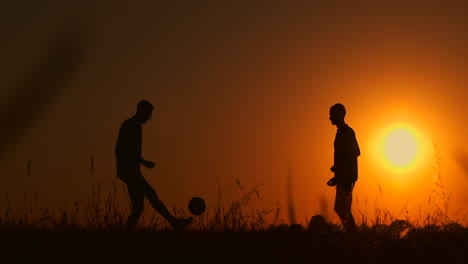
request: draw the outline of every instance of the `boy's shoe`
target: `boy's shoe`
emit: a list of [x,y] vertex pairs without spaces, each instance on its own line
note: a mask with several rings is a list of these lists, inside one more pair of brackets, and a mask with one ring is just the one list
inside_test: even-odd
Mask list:
[[185,227],[193,221],[193,218],[191,217],[187,217],[189,218],[181,219],[176,219],[175,223],[172,224],[173,229],[179,231],[181,231],[185,229]]

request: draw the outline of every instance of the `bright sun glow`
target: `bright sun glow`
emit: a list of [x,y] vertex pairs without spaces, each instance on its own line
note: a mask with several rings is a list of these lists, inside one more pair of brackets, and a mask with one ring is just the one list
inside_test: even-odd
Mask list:
[[369,150],[372,154],[373,160],[368,160],[374,164],[377,173],[376,178],[380,184],[389,184],[397,188],[402,189],[413,186],[417,182],[421,180],[422,174],[427,172],[431,173],[430,169],[431,167],[430,151],[431,144],[424,133],[425,129],[418,123],[411,120],[411,122],[398,122],[386,121],[387,125],[380,124],[376,126],[375,135],[370,141]]
[[415,136],[411,134],[411,133],[408,129],[400,128],[395,130],[390,132],[390,133],[385,140],[384,147],[384,153],[389,162],[398,167],[402,167],[406,166],[411,163],[415,159],[417,152],[417,145]]
[[415,164],[421,152],[421,145],[417,135],[415,131],[410,127],[406,125],[395,125],[390,128],[385,135],[381,146],[381,152],[383,155],[386,163],[392,168],[396,170],[406,170],[412,168]]

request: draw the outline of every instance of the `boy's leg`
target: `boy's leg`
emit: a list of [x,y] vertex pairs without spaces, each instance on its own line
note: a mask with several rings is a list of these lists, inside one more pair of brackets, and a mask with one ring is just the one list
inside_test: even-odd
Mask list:
[[346,231],[350,231],[355,228],[355,222],[351,212],[352,198],[352,192],[354,185],[349,186],[345,186],[338,184],[336,187],[336,194],[334,210],[338,215]]
[[143,190],[144,196],[146,196],[153,207],[158,213],[170,223],[173,228],[178,229],[182,228],[186,225],[191,222],[191,218],[183,219],[176,219],[170,212],[157,195],[155,191],[146,180],[142,179],[144,180],[141,183],[141,187]]
[[128,218],[126,224],[126,229],[131,229],[129,230],[135,229],[137,222],[143,212],[144,206],[144,196],[140,189],[134,183],[130,184],[127,183],[127,188],[131,203],[132,207],[132,209],[131,213]]

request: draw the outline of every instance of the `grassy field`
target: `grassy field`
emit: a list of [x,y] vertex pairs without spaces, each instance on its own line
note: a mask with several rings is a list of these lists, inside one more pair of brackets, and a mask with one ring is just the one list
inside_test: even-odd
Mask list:
[[[149,208],[135,231],[127,231],[122,228],[129,211],[128,207],[121,205],[117,196],[120,187],[105,195],[101,195],[100,188],[93,187],[93,192],[90,198],[76,200],[70,208],[55,210],[34,207],[17,214],[8,206],[0,219],[0,250],[4,263],[31,263],[41,261],[67,263],[81,263],[150,261],[168,263],[178,263],[185,261],[216,263],[260,262],[289,263],[338,262],[342,260],[366,263],[398,263],[421,262],[468,263],[468,229],[465,223],[459,223],[448,218],[439,210],[423,219],[416,221],[393,219],[389,213],[380,214],[372,221],[364,217],[355,233],[345,233],[341,226],[328,221],[322,215],[316,215],[309,219],[307,226],[282,224],[278,217],[280,209],[266,210],[252,209],[249,203],[253,195],[258,195],[256,189],[246,192],[242,199],[209,210],[195,219],[186,231],[172,231],[167,224],[159,215]],[[174,214],[179,217],[185,217],[184,212],[174,210]]]
[[325,261],[337,262],[341,260],[352,260],[364,263],[401,263],[418,262],[465,263],[468,258],[468,230],[457,223],[443,226],[427,226],[419,228],[412,228],[402,236],[401,227],[396,225],[388,225],[366,227],[362,225],[354,234],[348,234],[332,224],[327,224],[312,229],[296,226],[283,226],[257,231],[186,231],[182,232],[168,231],[150,231],[142,229],[131,232],[115,230],[83,230],[79,229],[57,230],[12,230],[0,232],[2,259],[12,263],[30,263],[38,261],[86,263],[145,260],[162,261],[166,263],[178,263],[183,260],[209,263],[268,262],[281,263]]

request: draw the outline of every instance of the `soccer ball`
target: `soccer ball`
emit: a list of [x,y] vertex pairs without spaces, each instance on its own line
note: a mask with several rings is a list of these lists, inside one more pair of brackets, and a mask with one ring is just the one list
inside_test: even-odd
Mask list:
[[188,208],[190,212],[194,215],[200,215],[204,213],[206,209],[206,205],[204,200],[200,197],[194,197],[189,201],[188,206]]

